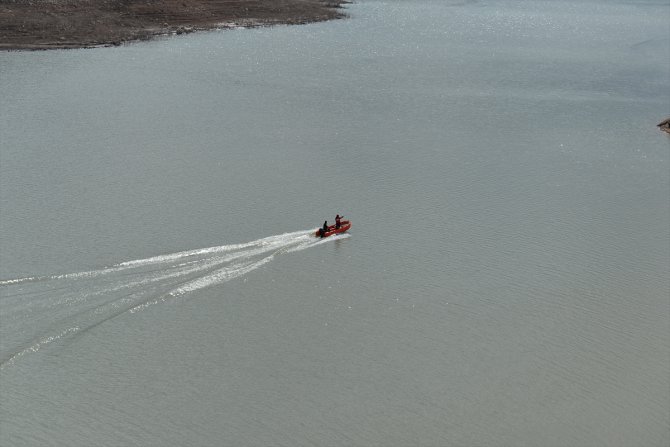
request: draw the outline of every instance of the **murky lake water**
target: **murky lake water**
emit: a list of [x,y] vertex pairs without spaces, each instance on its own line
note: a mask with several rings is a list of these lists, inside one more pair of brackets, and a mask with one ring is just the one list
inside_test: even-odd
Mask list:
[[[472,2],[426,1],[361,1],[348,7],[351,19],[304,26],[203,33],[92,51],[0,52],[0,445],[548,445],[667,446],[670,441],[670,139],[654,126],[670,112],[670,7],[666,1],[519,1]],[[354,221],[350,235],[318,242],[309,231],[340,212]]]

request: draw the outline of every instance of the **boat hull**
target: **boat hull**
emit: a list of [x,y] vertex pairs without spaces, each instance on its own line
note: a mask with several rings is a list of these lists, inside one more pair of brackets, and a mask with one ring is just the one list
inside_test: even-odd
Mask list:
[[340,228],[336,228],[336,225],[332,225],[328,227],[328,231],[327,231],[322,235],[319,229],[315,233],[315,237],[327,237],[332,235],[341,233],[345,232],[351,228],[351,221],[342,220]]

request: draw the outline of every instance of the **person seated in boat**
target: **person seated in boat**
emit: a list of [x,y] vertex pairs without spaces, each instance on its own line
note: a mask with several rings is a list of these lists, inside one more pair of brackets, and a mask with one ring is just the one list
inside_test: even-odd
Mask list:
[[341,215],[337,214],[335,219],[336,223],[336,229],[339,229],[341,226],[341,218],[344,216],[339,216]]
[[328,226],[327,221],[324,221],[323,227],[319,229],[319,233],[321,237],[324,237],[326,233],[327,233],[329,229]]

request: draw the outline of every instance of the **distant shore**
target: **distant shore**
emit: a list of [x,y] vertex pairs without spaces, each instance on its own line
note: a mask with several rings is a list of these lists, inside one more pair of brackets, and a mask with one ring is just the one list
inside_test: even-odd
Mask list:
[[670,133],[670,117],[668,117],[657,125],[661,130],[665,132]]
[[343,18],[342,5],[350,2],[345,0],[0,0],[0,50],[35,50],[61,48],[78,48],[119,45],[124,42],[150,39],[160,35],[179,34],[208,29],[267,26],[279,24],[301,24]]

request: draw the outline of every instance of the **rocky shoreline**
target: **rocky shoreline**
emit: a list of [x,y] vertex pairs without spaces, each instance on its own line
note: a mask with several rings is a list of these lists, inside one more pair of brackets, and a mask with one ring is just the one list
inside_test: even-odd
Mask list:
[[670,134],[670,117],[669,117],[664,120],[660,122],[657,126],[661,130]]
[[301,24],[336,19],[346,17],[341,8],[348,0],[0,0],[0,50],[35,50],[61,48],[77,48],[118,45],[130,41],[151,39],[157,36],[220,28],[267,26],[281,24]]

